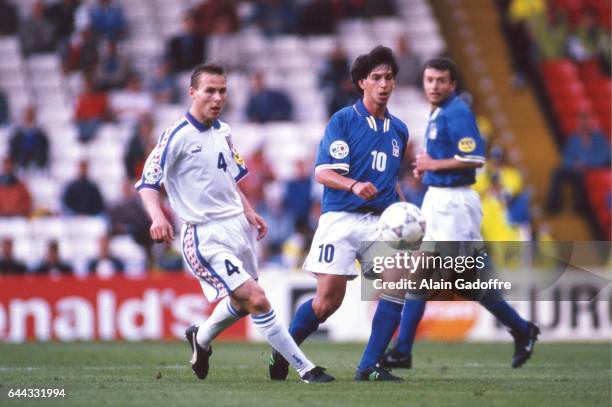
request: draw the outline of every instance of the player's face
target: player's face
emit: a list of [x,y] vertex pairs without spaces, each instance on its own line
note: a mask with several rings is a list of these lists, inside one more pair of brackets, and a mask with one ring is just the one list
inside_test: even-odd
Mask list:
[[364,99],[368,99],[378,106],[386,105],[395,86],[395,81],[391,67],[387,65],[380,65],[372,70],[368,76],[359,82],[361,87],[364,91]]
[[423,83],[426,99],[433,105],[440,105],[454,92],[456,85],[456,81],[451,81],[450,72],[447,70],[442,71],[431,68],[426,68],[423,75]]
[[200,119],[209,124],[215,119],[219,117],[226,101],[227,84],[225,76],[206,73],[202,73],[199,78],[197,88],[190,87],[190,96],[192,99],[192,104]]

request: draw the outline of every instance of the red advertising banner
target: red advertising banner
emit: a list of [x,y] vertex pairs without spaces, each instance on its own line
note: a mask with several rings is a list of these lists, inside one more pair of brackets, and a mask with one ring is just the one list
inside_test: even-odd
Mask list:
[[[28,340],[128,340],[132,341],[183,338],[184,330],[190,325],[204,322],[215,306],[207,302],[200,289],[198,282],[191,276],[182,274],[152,274],[143,278],[114,277],[109,279],[65,277],[29,276],[0,276],[0,340],[7,342],[20,342]],[[219,339],[236,340],[246,340],[247,322],[244,318],[223,332]]]

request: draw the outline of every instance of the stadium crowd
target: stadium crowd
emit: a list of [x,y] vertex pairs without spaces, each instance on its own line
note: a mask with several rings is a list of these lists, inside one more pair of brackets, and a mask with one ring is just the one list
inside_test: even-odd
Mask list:
[[[121,148],[123,169],[102,169],[103,176],[91,177],[91,171],[100,172],[87,157],[77,157],[72,179],[57,178],[51,169],[57,157],[51,152],[72,146],[49,135],[53,122],[40,124],[37,116],[38,98],[29,98],[25,104],[12,103],[6,88],[0,85],[0,154],[4,153],[0,186],[0,234],[3,249],[0,272],[67,273],[76,269],[80,275],[109,276],[129,269],[129,251],[120,256],[112,251],[127,241],[115,238],[128,236],[145,258],[136,268],[174,271],[183,267],[176,245],[154,245],[148,233],[149,220],[132,185],[142,172],[144,161],[160,134],[155,119],[163,106],[186,108],[182,81],[191,68],[209,59],[223,63],[234,73],[251,81],[235,91],[244,102],[230,101],[231,115],[257,127],[266,123],[304,121],[299,91],[291,90],[291,78],[281,79],[264,66],[251,66],[249,54],[239,45],[244,33],[259,32],[265,47],[271,47],[275,40],[290,35],[301,39],[325,37],[331,45],[311,69],[316,71],[317,81],[312,85],[322,97],[324,120],[341,107],[351,104],[358,98],[347,75],[354,50],[337,39],[342,22],[369,23],[376,19],[397,17],[400,12],[397,2],[390,0],[311,0],[296,2],[285,0],[250,1],[212,0],[190,2],[176,20],[174,29],[163,35],[164,44],[155,44],[159,51],[146,66],[136,62],[129,42],[139,35],[129,21],[134,10],[126,10],[127,0],[68,0],[15,2],[0,0],[0,40],[18,38],[19,53],[25,58],[52,54],[61,61],[61,76],[70,89],[72,112],[70,120],[80,147],[94,146],[108,124],[127,129],[129,134]],[[261,243],[262,261],[288,268],[300,266],[319,218],[321,189],[312,179],[314,151],[289,161],[289,172],[280,174],[268,145],[265,140],[249,150],[245,158],[251,174],[241,183],[241,189],[270,225],[269,236]],[[512,152],[498,146],[491,148],[491,159],[481,176],[477,187],[491,216],[485,216],[484,236],[492,240],[533,239],[534,232],[528,192]],[[75,219],[93,218],[104,226],[95,235],[95,248],[77,265],[69,263],[70,256],[62,254],[62,235],[38,243],[39,253],[24,245],[17,260],[13,252],[14,236],[9,219]],[[423,55],[414,51],[408,33],[392,36],[400,68],[398,87],[418,90]],[[411,176],[407,167],[401,178],[401,187],[408,200],[419,206],[426,189]],[[33,199],[40,178],[54,182],[61,191],[55,203]],[[111,200],[101,182],[111,176],[106,172],[119,173],[122,178],[114,184]],[[483,117],[481,130],[492,146],[496,135]],[[414,143],[408,148],[405,162],[412,162],[420,147]],[[411,137],[416,136],[408,119]],[[300,138],[291,141],[299,146]]]

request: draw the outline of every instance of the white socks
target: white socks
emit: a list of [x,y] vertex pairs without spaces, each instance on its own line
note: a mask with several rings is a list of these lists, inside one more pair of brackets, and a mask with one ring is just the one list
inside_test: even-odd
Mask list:
[[225,329],[247,314],[248,313],[238,313],[231,304],[230,297],[228,296],[219,302],[208,319],[199,327],[196,339],[199,345],[208,350],[208,348],[213,339],[217,336]]
[[255,325],[270,345],[282,355],[301,376],[302,376],[316,366],[304,355],[289,333],[277,320],[273,308],[269,312],[257,315],[252,314],[252,319]]

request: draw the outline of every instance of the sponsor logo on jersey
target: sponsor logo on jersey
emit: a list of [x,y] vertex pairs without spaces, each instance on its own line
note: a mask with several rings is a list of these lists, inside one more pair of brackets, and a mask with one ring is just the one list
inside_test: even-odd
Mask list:
[[392,152],[393,156],[398,157],[400,156],[400,150],[399,145],[396,139],[392,139]]
[[349,152],[349,147],[347,143],[341,140],[337,140],[332,143],[329,150],[332,157],[336,159],[342,159],[348,156]]
[[191,153],[194,154],[198,153],[202,151],[202,146],[199,144],[197,144],[193,146],[191,150]]
[[476,141],[471,137],[465,137],[461,139],[460,139],[458,143],[458,150],[464,153],[468,153],[473,152],[476,148]]
[[148,164],[144,170],[144,182],[148,184],[155,184],[161,180],[162,176],[162,169],[160,165],[156,163]]

